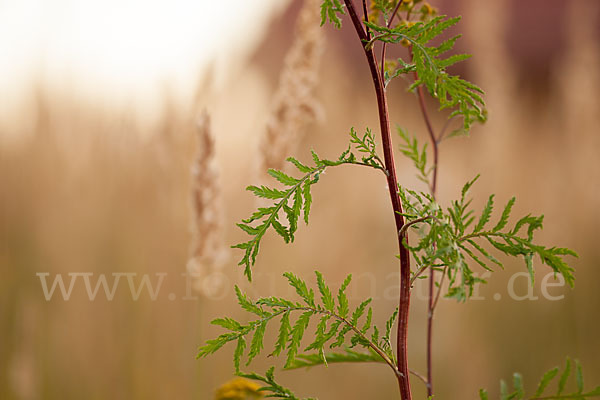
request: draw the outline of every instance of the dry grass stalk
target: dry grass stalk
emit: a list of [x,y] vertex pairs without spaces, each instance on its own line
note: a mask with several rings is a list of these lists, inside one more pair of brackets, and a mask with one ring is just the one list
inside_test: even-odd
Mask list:
[[319,0],[305,0],[299,15],[295,31],[295,40],[286,56],[284,66],[281,73],[271,115],[267,123],[266,131],[261,141],[262,164],[260,169],[265,172],[267,168],[283,169],[285,160],[293,152],[307,126],[319,116],[321,111],[314,96],[314,91],[318,81],[318,70],[323,49],[322,32],[320,25]]
[[188,264],[188,272],[193,275],[195,283],[194,287],[206,296],[213,296],[219,288],[221,280],[214,278],[222,276],[219,270],[228,259],[228,250],[223,241],[223,215],[221,193],[219,183],[219,173],[216,159],[214,138],[211,132],[209,115],[204,110],[198,121],[198,146],[196,156],[192,166],[192,185],[191,196],[193,216],[192,222],[192,239]]

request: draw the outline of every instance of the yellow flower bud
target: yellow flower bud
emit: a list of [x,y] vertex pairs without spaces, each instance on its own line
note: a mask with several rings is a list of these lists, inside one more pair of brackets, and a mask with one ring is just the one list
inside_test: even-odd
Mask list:
[[391,75],[397,68],[398,64],[399,63],[395,60],[386,60],[384,64],[384,71]]
[[260,385],[243,378],[235,378],[225,383],[217,389],[215,399],[218,400],[255,400],[263,397],[262,393],[259,391]]
[[430,5],[430,4],[426,2],[421,6],[420,11],[421,17],[419,18],[423,21],[424,21],[436,15],[437,15],[437,9]]

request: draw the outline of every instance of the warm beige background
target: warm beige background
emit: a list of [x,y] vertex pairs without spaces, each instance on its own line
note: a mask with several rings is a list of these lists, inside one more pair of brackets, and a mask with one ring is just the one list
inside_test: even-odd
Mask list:
[[[297,3],[269,24],[268,35],[247,62],[240,59],[224,85],[212,86],[210,74],[188,83],[198,94],[196,102],[182,100],[167,89],[151,98],[161,108],[147,119],[125,105],[115,107],[79,93],[75,87],[64,90],[42,75],[31,78],[24,98],[29,100],[19,114],[3,114],[0,156],[1,205],[0,210],[0,399],[211,399],[215,388],[232,376],[231,347],[203,361],[194,360],[197,345],[219,332],[207,322],[225,313],[244,319],[229,292],[219,299],[182,300],[189,239],[189,167],[193,156],[195,105],[206,105],[213,119],[222,178],[228,244],[243,237],[232,224],[248,215],[255,203],[242,188],[256,180],[256,146],[262,133],[284,54],[292,39],[289,30],[299,9]],[[465,1],[438,3],[444,12],[463,15],[461,49],[476,54],[460,71],[488,91],[490,123],[475,128],[470,138],[455,139],[441,147],[440,202],[454,198],[463,182],[480,172],[483,176],[474,191],[478,207],[491,191],[503,202],[516,194],[519,215],[533,210],[546,215],[546,228],[538,239],[544,243],[571,247],[578,250],[576,290],[551,290],[566,297],[561,301],[514,301],[506,295],[510,274],[525,269],[520,263],[510,263],[479,291],[485,300],[462,304],[443,300],[436,317],[435,360],[436,382],[439,399],[474,399],[479,386],[496,391],[499,378],[509,379],[513,371],[522,371],[529,389],[546,370],[563,362],[566,355],[582,360],[589,383],[600,383],[598,266],[600,259],[596,230],[599,224],[600,124],[600,11],[595,1]],[[354,299],[376,294],[376,320],[383,323],[396,304],[382,294],[394,291],[396,268],[394,235],[384,182],[376,173],[348,168],[328,172],[316,188],[311,226],[300,228],[295,245],[285,247],[275,236],[266,237],[256,269],[256,285],[248,286],[235,266],[237,251],[224,270],[231,284],[238,282],[253,294],[286,293],[280,273],[291,270],[310,280],[313,269],[320,268],[331,283],[351,271],[357,275]],[[339,32],[327,27],[318,94],[325,118],[313,125],[299,146],[298,156],[305,159],[311,147],[331,158],[346,146],[348,127],[377,126],[374,98],[366,66],[349,23]],[[359,365],[280,373],[281,380],[303,396],[316,395],[323,399],[379,399],[396,397],[396,382],[384,367]],[[131,301],[128,289],[120,287],[111,303],[101,296],[90,302],[82,286],[76,286],[70,301],[44,299],[37,272],[168,273],[157,301]],[[399,81],[390,87],[392,121],[425,137],[416,102]],[[412,367],[423,371],[425,302],[413,299],[410,339]],[[398,157],[399,178],[403,183],[418,186],[408,161]],[[415,398],[425,398],[420,383],[414,380]],[[269,360],[259,359],[255,367],[263,372]],[[3,96],[1,105],[8,107],[12,98]],[[539,278],[549,270],[539,265]],[[534,292],[540,296],[539,279]]]

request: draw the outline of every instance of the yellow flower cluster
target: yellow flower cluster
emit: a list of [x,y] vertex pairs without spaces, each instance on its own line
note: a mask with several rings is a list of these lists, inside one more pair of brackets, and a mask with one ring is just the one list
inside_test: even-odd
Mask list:
[[382,9],[393,9],[397,4],[399,0],[385,0],[382,2],[377,2],[373,0],[370,3],[369,21],[376,23],[380,19]]
[[[420,8],[416,9],[415,8],[417,4],[422,2],[422,0],[400,0],[402,3],[398,11],[407,11],[409,16],[413,10],[418,10],[419,16],[421,21],[425,21],[437,14],[437,9],[433,7],[427,2],[423,2]],[[372,0],[370,3],[369,21],[376,23],[379,19],[383,10],[391,10],[395,8],[399,0],[384,0],[376,1]]]
[[436,15],[437,15],[438,10],[430,5],[429,3],[425,2],[424,2],[420,9],[420,19],[423,21],[427,20],[432,17]]
[[263,397],[262,393],[259,391],[260,385],[243,378],[236,378],[229,381],[221,386],[217,389],[215,399],[218,400],[255,400]]
[[396,70],[398,66],[398,62],[395,60],[386,60],[384,64],[384,68],[385,72],[389,74],[389,75],[393,74]]
[[[410,27],[416,24],[416,22],[412,21],[406,21],[402,20],[398,25],[403,25],[409,27]],[[402,39],[400,42],[401,45],[405,47],[409,47],[411,46],[411,42],[410,41],[406,39]]]

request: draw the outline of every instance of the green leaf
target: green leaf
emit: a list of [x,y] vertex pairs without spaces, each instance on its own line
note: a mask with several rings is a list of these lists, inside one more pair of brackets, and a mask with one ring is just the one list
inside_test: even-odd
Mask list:
[[237,285],[235,287],[236,296],[239,304],[244,310],[262,317],[268,314],[250,300],[247,297],[244,293],[243,294]]
[[223,328],[234,331],[241,331],[243,330],[243,326],[238,322],[230,318],[219,318],[212,321],[211,320],[211,324],[223,327]]
[[278,338],[276,342],[274,351],[273,351],[272,355],[279,355],[286,347],[291,329],[289,317],[290,312],[288,310],[282,314],[280,325]]
[[313,342],[305,348],[305,351],[316,349],[319,355],[326,364],[326,360],[323,346],[330,338],[330,336],[326,335],[327,322],[332,317],[329,315],[323,315],[318,323],[315,335],[315,338]]
[[238,339],[239,334],[233,333],[224,333],[216,338],[207,341],[205,345],[200,347],[196,358],[206,357],[205,356],[212,354],[229,342]]
[[395,309],[395,310],[387,321],[386,324],[386,328],[385,333],[382,339],[386,344],[389,343],[390,338],[392,329],[399,312],[398,308]]
[[[491,271],[488,260],[501,267],[502,263],[476,241],[485,240],[497,250],[508,256],[522,256],[532,282],[534,282],[533,258],[537,255],[542,263],[547,265],[556,273],[560,273],[568,284],[573,287],[574,281],[573,268],[566,263],[565,256],[578,256],[575,252],[567,248],[542,246],[533,241],[533,233],[542,226],[543,217],[533,217],[529,215],[518,220],[512,229],[507,227],[510,214],[515,202],[514,197],[508,201],[496,226],[490,230],[485,228],[491,218],[494,202],[494,195],[490,196],[476,224],[471,233],[465,234],[466,228],[473,220],[470,202],[466,200],[466,196],[475,179],[464,185],[460,200],[452,201],[446,212],[442,211],[433,200],[424,195],[419,197],[412,195],[418,202],[411,200],[404,190],[400,189],[399,193],[406,210],[417,218],[429,215],[435,210],[435,219],[427,222],[428,228],[422,232],[418,243],[409,248],[418,265],[440,265],[445,267],[450,278],[450,284],[445,297],[454,298],[460,301],[466,300],[471,294],[476,283],[486,283],[474,275],[469,264],[465,260],[469,258],[482,267]],[[469,248],[467,243],[485,257],[485,260]],[[437,251],[430,251],[435,244]],[[525,226],[526,234],[522,232]]]
[[284,239],[285,243],[289,243],[291,239],[290,234],[290,233],[287,228],[282,225],[278,220],[274,219],[273,218],[272,225],[277,233]]
[[243,223],[241,223],[235,224],[245,232],[251,235],[255,235],[258,234],[259,230],[258,228],[255,228]]
[[525,393],[523,384],[522,375],[518,373],[514,373],[513,376],[513,384],[515,391],[516,398],[521,399],[525,396]]
[[313,314],[312,311],[306,311],[298,318],[292,328],[291,333],[291,338],[288,347],[286,366],[291,364],[294,360],[296,355],[305,331],[309,323],[310,318]]
[[473,260],[477,262],[480,266],[489,271],[493,271],[490,267],[486,266],[488,265],[480,259],[470,250],[466,247],[459,244],[459,247],[469,255]]
[[[369,128],[361,139],[352,128],[349,148],[340,155],[339,160],[328,160],[322,159],[312,150],[311,155],[316,166],[312,167],[302,163],[295,158],[291,157],[286,159],[305,175],[297,179],[283,172],[271,169],[267,172],[278,181],[288,187],[284,190],[263,186],[248,186],[247,190],[251,191],[255,196],[275,201],[272,206],[259,208],[248,218],[236,225],[251,237],[249,241],[236,244],[231,247],[244,250],[244,254],[238,265],[244,266],[244,272],[250,282],[252,277],[252,272],[251,268],[255,265],[261,241],[270,227],[287,243],[293,242],[298,228],[298,221],[303,212],[305,224],[308,224],[312,201],[311,186],[319,180],[320,175],[328,167],[350,164],[365,166],[385,171],[384,162],[376,154],[374,137]],[[352,151],[352,145],[360,152],[365,154],[360,162]],[[287,227],[280,217],[281,211],[285,214],[287,221]],[[334,4],[339,0],[333,0]]]
[[315,306],[314,299],[314,293],[312,289],[309,290],[307,287],[306,282],[299,278],[291,272],[287,272],[283,274],[288,280],[291,286],[295,288],[296,292],[309,306],[313,307]]
[[[258,317],[246,325],[227,317],[214,320],[214,324],[230,330],[214,339],[209,340],[199,348],[198,357],[203,357],[213,353],[229,342],[238,341],[233,356],[236,375],[268,383],[261,390],[269,391],[274,394],[266,397],[292,398],[290,393],[274,382],[273,369],[268,370],[264,377],[253,373],[247,374],[240,371],[240,365],[246,349],[248,336],[252,335],[247,356],[246,366],[250,364],[264,349],[264,339],[269,322],[281,316],[277,338],[270,356],[278,356],[286,349],[286,368],[324,364],[328,362],[384,362],[393,367],[390,343],[385,349],[378,345],[379,330],[373,326],[374,343],[365,338],[372,326],[373,310],[367,307],[372,299],[363,300],[348,319],[348,300],[345,292],[351,281],[351,274],[344,280],[338,292],[339,303],[337,310],[343,315],[337,314],[333,296],[321,273],[316,271],[317,284],[324,306],[315,304],[313,290],[308,288],[304,280],[289,272],[284,274],[290,284],[307,305],[278,297],[269,297],[261,298],[255,302],[250,300],[236,285],[235,289],[239,304],[246,311]],[[312,316],[320,316],[313,341],[307,346],[305,351],[316,350],[314,354],[297,355]],[[345,344],[345,335],[351,331],[355,332],[349,343],[350,348],[359,345],[367,349],[367,353],[354,351],[347,348],[341,353],[325,353],[324,346],[337,335],[336,341],[329,347],[339,347]],[[301,313],[294,323],[290,323],[290,314],[294,311]],[[357,326],[359,321],[367,312],[361,329]],[[388,335],[392,327],[388,327]],[[389,354],[388,359],[383,353]]]
[[248,186],[245,190],[251,191],[255,196],[268,199],[278,199],[286,197],[286,191],[282,191],[277,189],[265,187],[264,185],[259,187],[255,186]]
[[319,291],[321,294],[321,299],[326,310],[333,312],[335,307],[335,301],[329,288],[325,283],[322,275],[319,271],[315,271],[317,278],[317,283]]
[[277,307],[286,308],[290,308],[299,307],[299,304],[282,298],[276,297],[269,297],[265,298],[262,298],[256,301],[256,305],[263,305],[274,308],[279,308]]
[[349,306],[347,297],[345,291],[350,282],[353,276],[350,274],[345,279],[338,292],[338,315],[344,318],[348,315],[349,311]]
[[559,395],[564,391],[569,375],[570,377],[571,369],[571,361],[568,357],[566,360],[566,365],[560,378],[559,381],[557,394]]
[[[504,400],[519,399],[519,400],[526,399],[532,400],[543,399],[557,399],[570,399],[583,400],[594,397],[600,396],[600,386],[586,392],[584,388],[583,374],[581,366],[579,362],[575,361],[575,372],[577,391],[570,393],[564,393],[567,381],[571,371],[571,361],[567,357],[566,365],[559,379],[557,391],[555,395],[544,394],[550,383],[555,379],[559,372],[559,368],[554,368],[546,372],[541,379],[533,396],[525,396],[525,391],[521,375],[517,373],[513,374],[514,387],[514,391],[510,393],[506,384],[502,379],[500,383],[500,398]],[[487,393],[481,388],[480,393],[480,399],[487,399]]]
[[330,345],[331,348],[339,347],[343,345],[345,340],[345,335],[353,328],[349,325],[343,325],[342,329],[340,330],[339,331],[335,342]]
[[585,396],[591,397],[594,396],[600,396],[600,386],[599,386],[594,389],[586,393],[585,392]]
[[373,299],[369,298],[360,303],[360,304],[355,310],[352,315],[351,322],[352,326],[357,326],[359,319],[364,313],[368,304],[370,304],[372,300]]
[[473,180],[467,182],[463,187],[461,191],[461,197],[462,201],[460,202],[464,203],[465,198],[468,193],[470,189],[476,181],[480,178],[480,174],[477,174]]
[[575,360],[575,364],[576,368],[575,373],[576,378],[576,382],[578,393],[582,393],[583,392],[584,384],[583,374],[581,366],[578,360]]
[[511,212],[511,210],[517,198],[513,197],[509,200],[509,201],[505,207],[500,219],[496,226],[492,229],[492,232],[496,232],[501,230],[501,229],[505,227],[508,222],[509,217]]
[[235,371],[238,372],[240,371],[240,365],[243,354],[246,347],[246,344],[245,340],[243,336],[239,336],[236,348],[234,354],[234,363]]
[[313,150],[311,150],[311,154],[315,165],[319,166],[323,164],[322,163],[319,157],[315,151]]
[[300,172],[305,173],[311,173],[313,170],[313,168],[303,164],[295,158],[293,157],[289,157],[285,160],[293,164]]
[[411,136],[404,130],[400,127],[397,127],[398,133],[403,142],[400,146],[401,152],[408,158],[413,161],[414,166],[419,172],[418,178],[429,185],[429,177],[431,169],[427,165],[427,143],[420,147],[416,138]]
[[324,0],[321,6],[321,26],[325,24],[327,20],[331,23],[337,28],[341,28],[341,20],[338,15],[339,14],[344,15],[344,9],[342,5],[339,0]]
[[[267,384],[259,389],[262,392],[270,392],[270,394],[265,397],[273,398],[293,400],[301,400],[293,394],[290,390],[280,385],[275,382],[274,371],[274,367],[271,367],[264,376],[254,373],[244,373],[239,371],[235,374],[244,378],[254,380]],[[306,400],[316,400],[310,398]]]
[[373,332],[371,336],[371,341],[375,343],[379,343],[379,334],[380,336],[379,330],[377,326],[374,326],[373,328]]
[[280,171],[272,169],[269,169],[267,173],[276,179],[281,183],[287,186],[293,186],[300,182],[301,181],[288,175]]
[[494,202],[494,195],[490,195],[490,196],[486,205],[483,210],[478,222],[473,231],[475,234],[483,229],[485,225],[490,219],[493,208]]
[[495,257],[490,254],[478,244],[472,240],[468,240],[466,241],[470,244],[488,259],[500,267],[503,267],[502,263],[495,258]]
[[306,224],[308,224],[310,211],[312,202],[312,197],[310,189],[311,185],[310,182],[306,181],[303,186],[303,190],[304,202],[303,206],[304,220]]
[[450,66],[468,59],[472,56],[469,54],[455,54],[442,60],[438,63],[438,66],[443,69],[445,69]]
[[559,371],[559,370],[558,366],[546,372],[542,378],[538,385],[538,387],[534,395],[534,397],[538,397],[542,395],[547,387],[551,381],[555,378]]
[[533,259],[533,253],[532,253],[524,255],[524,257],[525,263],[530,276],[531,284],[532,286],[534,283],[534,278]]
[[[448,74],[446,69],[450,66],[469,57],[463,54],[457,55],[441,56],[453,48],[459,36],[454,36],[433,47],[429,42],[437,37],[460,20],[460,18],[447,18],[440,16],[431,19],[428,23],[419,22],[412,24],[399,24],[393,28],[377,25],[373,21],[365,23],[373,35],[372,40],[366,44],[366,48],[371,48],[376,40],[388,43],[410,42],[412,58],[409,62],[401,61],[401,73],[411,73],[416,72],[418,79],[408,88],[413,91],[419,86],[424,86],[432,97],[436,98],[439,102],[441,109],[451,108],[450,118],[461,115],[463,122],[463,127],[453,132],[468,132],[473,122],[484,122],[487,117],[484,101],[481,96],[483,92],[479,87],[456,76]],[[392,77],[398,76],[400,72],[395,72]]]
[[345,349],[343,353],[329,352],[325,354],[325,362],[319,354],[299,354],[296,358],[286,369],[296,369],[305,367],[309,368],[314,366],[338,363],[352,363],[375,362],[380,363],[385,361],[380,356],[374,353],[363,353],[349,349]]
[[367,313],[367,316],[364,324],[360,331],[364,336],[371,327],[372,321],[372,309],[370,306]]
[[501,380],[500,383],[500,394],[501,400],[509,400],[508,386],[504,380]]

